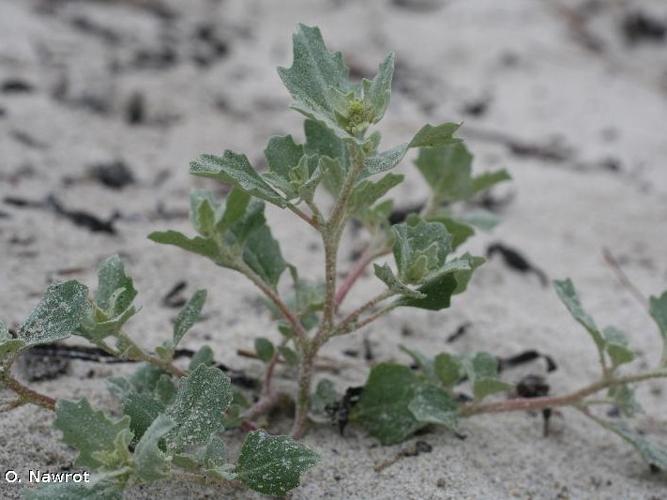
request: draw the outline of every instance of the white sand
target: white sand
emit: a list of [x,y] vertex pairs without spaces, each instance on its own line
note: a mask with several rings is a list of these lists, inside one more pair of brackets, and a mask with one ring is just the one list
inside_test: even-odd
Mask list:
[[[591,53],[573,38],[566,22],[547,2],[479,0],[413,3],[437,5],[435,9],[410,10],[385,2],[170,1],[179,17],[169,23],[123,2],[66,2],[0,1],[0,80],[19,76],[36,86],[32,94],[0,94],[0,193],[40,200],[53,191],[69,208],[88,209],[104,218],[118,208],[124,215],[116,237],[90,233],[44,211],[0,206],[11,217],[0,219],[0,316],[9,323],[20,323],[35,302],[56,270],[83,268],[70,276],[93,285],[95,264],[115,251],[125,256],[140,293],[141,313],[128,327],[148,347],[167,337],[174,311],[160,306],[161,296],[178,280],[187,279],[189,294],[199,287],[208,287],[207,320],[197,325],[185,341],[191,349],[209,341],[221,361],[259,373],[259,364],[236,357],[236,348],[249,348],[255,335],[277,337],[253,287],[241,277],[173,248],[156,245],[144,238],[153,229],[171,227],[189,230],[187,220],[150,221],[159,201],[169,210],[186,210],[188,189],[201,183],[187,176],[187,163],[199,153],[235,149],[258,161],[270,134],[301,133],[299,116],[286,110],[289,100],[274,67],[291,64],[290,35],[298,21],[320,25],[330,46],[343,51],[349,63],[370,75],[385,52],[395,49],[399,66],[392,103],[382,127],[385,146],[404,140],[424,122],[465,120],[468,127],[499,131],[530,142],[547,142],[555,137],[576,150],[573,159],[559,163],[514,157],[503,146],[479,140],[463,128],[480,170],[505,166],[511,171],[516,198],[503,212],[504,223],[491,234],[478,237],[467,248],[480,253],[491,239],[519,248],[553,278],[571,276],[591,313],[603,324],[614,324],[630,333],[640,354],[637,365],[656,362],[657,333],[653,324],[605,265],[600,252],[605,245],[623,260],[626,271],[644,292],[655,294],[667,288],[665,221],[667,214],[667,143],[665,139],[667,49],[665,44],[626,46],[617,28],[625,9],[641,4],[667,18],[663,2],[608,2],[589,25],[608,48],[604,54]],[[321,452],[322,461],[293,493],[293,499],[340,498],[665,498],[665,479],[650,474],[637,455],[617,438],[566,410],[554,419],[552,436],[542,439],[540,419],[524,414],[476,418],[464,423],[465,442],[442,430],[419,437],[433,445],[433,453],[405,459],[378,474],[372,468],[402,447],[379,447],[358,428],[349,428],[342,439],[333,428],[314,428],[304,441]],[[404,341],[425,352],[483,350],[506,356],[531,347],[554,355],[560,368],[550,379],[553,394],[575,389],[596,375],[594,349],[583,331],[571,320],[550,289],[542,289],[535,277],[516,274],[495,258],[478,272],[467,293],[442,314],[402,309],[367,329],[377,358],[409,361],[397,348]],[[0,416],[0,469],[58,468],[71,463],[74,454],[60,443],[47,412],[27,407]],[[286,214],[270,208],[270,217],[286,258],[312,277],[321,276],[321,253],[315,233]],[[90,396],[97,405],[113,406],[103,379],[124,369],[75,362],[67,376],[35,385],[39,390],[58,397]],[[62,178],[80,176],[88,163],[124,158],[140,182],[119,192],[86,181],[64,189]],[[201,70],[190,57],[197,49],[190,38],[197,24],[210,20],[229,45],[229,54]],[[341,390],[364,380],[369,366],[341,355],[344,348],[362,349],[360,335],[333,341],[324,354],[356,365],[334,379]],[[139,49],[159,49],[164,33],[173,38],[179,61],[168,69],[136,69],[131,65]],[[664,383],[649,383],[640,392],[655,438],[666,440]],[[134,490],[127,498],[219,498],[217,490],[173,484]],[[135,90],[146,94],[148,119],[170,124],[129,127],[123,119],[124,105]],[[404,164],[409,179],[396,194],[399,206],[423,199],[425,188],[409,161]],[[81,16],[114,32],[117,43],[71,28],[72,20]],[[463,103],[485,96],[491,97],[488,113],[477,119],[461,114]],[[107,101],[110,113],[98,115],[72,103],[91,93]],[[371,294],[379,285],[369,276],[349,295],[347,306]],[[444,340],[463,320],[475,323],[469,334],[450,347]],[[348,256],[363,240],[347,240],[341,254],[341,270],[349,266]],[[61,78],[69,79],[66,104],[51,97]],[[25,131],[45,147],[28,147],[11,134]],[[18,498],[18,487],[0,482],[1,498]],[[617,158],[621,172],[610,172],[599,165],[605,158]],[[9,242],[14,237],[35,239],[24,246]],[[410,340],[400,336],[404,325],[414,331]],[[162,184],[154,182],[163,170],[170,174]],[[29,165],[33,175],[12,175]],[[235,492],[236,498],[253,498],[248,492]],[[506,374],[514,381],[526,370]],[[233,453],[240,437],[231,436]],[[121,68],[110,74],[112,62]]]

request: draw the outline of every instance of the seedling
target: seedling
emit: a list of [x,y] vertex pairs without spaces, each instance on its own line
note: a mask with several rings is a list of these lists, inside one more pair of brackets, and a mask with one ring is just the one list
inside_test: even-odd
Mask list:
[[[101,263],[96,293],[74,280],[50,286],[38,306],[14,334],[0,323],[0,382],[17,396],[5,404],[6,410],[30,403],[56,412],[54,426],[62,432],[64,441],[78,450],[76,465],[95,472],[94,481],[86,485],[61,484],[27,492],[26,498],[120,498],[123,490],[138,484],[173,478],[231,486],[243,484],[264,494],[282,495],[299,484],[301,474],[316,463],[318,455],[296,441],[307,430],[307,421],[336,410],[341,431],[348,420],[361,424],[384,444],[399,442],[431,423],[455,430],[461,418],[480,414],[571,406],[632,443],[653,467],[667,467],[667,452],[647,441],[623,421],[598,418],[590,408],[598,404],[614,405],[627,417],[638,411],[630,384],[667,376],[667,353],[656,369],[632,375],[621,374],[621,369],[635,357],[621,331],[611,328],[600,330],[583,309],[571,281],[556,282],[557,292],[574,317],[586,328],[597,346],[602,372],[600,380],[566,396],[523,397],[487,402],[485,398],[512,388],[498,377],[497,359],[486,352],[461,355],[443,353],[431,359],[412,349],[405,349],[420,369],[384,362],[373,367],[364,388],[351,388],[341,400],[326,378],[314,390],[312,380],[321,347],[334,337],[354,333],[394,310],[410,307],[436,311],[449,307],[453,296],[463,292],[483,258],[454,252],[478,229],[489,229],[496,221],[489,212],[469,211],[465,203],[510,176],[503,170],[472,176],[472,157],[456,134],[459,124],[424,125],[409,141],[387,149],[380,147],[380,134],[372,128],[381,120],[388,106],[395,57],[391,54],[382,62],[374,79],[351,83],[340,53],[328,52],[318,29],[300,25],[294,37],[294,62],[278,71],[294,101],[292,108],[304,116],[305,143],[300,144],[290,135],[271,138],[264,152],[269,170],[259,173],[244,155],[225,150],[223,156],[203,155],[190,164],[191,174],[216,179],[233,187],[223,202],[209,192],[197,191],[191,195],[191,221],[198,235],[188,236],[176,231],[155,231],[149,238],[206,257],[219,266],[245,275],[264,295],[277,324],[274,340],[261,337],[254,340],[255,356],[266,364],[260,398],[251,406],[214,362],[213,350],[205,346],[193,356],[187,369],[173,361],[179,344],[198,318],[206,300],[206,291],[197,291],[179,313],[170,338],[150,351],[139,345],[125,328],[138,309],[133,304],[137,293],[118,256]],[[63,340],[75,334],[114,357],[143,362],[133,375],[109,380],[110,391],[119,399],[122,416],[114,419],[86,401],[55,400],[22,384],[12,373],[12,364],[21,351]],[[320,235],[324,251],[323,282],[306,280],[284,258],[264,216],[266,202],[291,213]],[[236,463],[228,461],[223,446],[224,429],[256,428],[258,418],[273,409],[282,398],[271,384],[278,362],[298,368],[294,394],[295,416],[290,436],[272,436],[258,429],[247,434]],[[392,171],[412,148],[419,150],[415,163],[432,192],[423,210],[392,226],[389,219],[394,205],[384,196],[404,179]],[[367,247],[339,283],[338,248],[350,221],[357,221],[366,231]],[[344,298],[373,262],[375,275],[385,286],[380,293],[344,313]],[[667,336],[667,293],[650,304],[664,341]],[[464,403],[456,391],[461,383],[468,383],[472,400]],[[395,265],[374,261],[392,253]],[[603,390],[608,396],[601,400],[591,398]]]

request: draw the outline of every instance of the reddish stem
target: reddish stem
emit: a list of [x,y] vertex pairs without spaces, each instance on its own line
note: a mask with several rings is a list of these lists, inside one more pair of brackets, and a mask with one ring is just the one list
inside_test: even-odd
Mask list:
[[372,252],[371,246],[367,247],[346,276],[336,293],[335,298],[335,303],[336,309],[341,304],[355,283],[363,274],[367,266],[378,256],[376,252]]

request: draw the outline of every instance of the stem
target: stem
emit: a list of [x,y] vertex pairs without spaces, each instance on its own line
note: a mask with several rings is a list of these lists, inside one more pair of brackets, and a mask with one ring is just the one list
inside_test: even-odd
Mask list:
[[304,434],[306,429],[307,417],[310,406],[310,390],[313,371],[313,366],[317,348],[313,343],[302,353],[303,357],[299,368],[298,385],[296,403],[296,410],[291,435],[295,439],[300,439]]
[[19,401],[31,403],[55,412],[56,400],[50,397],[35,391],[24,385],[7,372],[3,372],[1,376],[2,384],[16,393],[19,397]]
[[244,264],[240,264],[238,268],[239,271],[245,275],[271,300],[291,326],[294,331],[299,344],[305,344],[307,341],[307,334],[300,321],[282,300],[276,291],[266,284],[251,268]]
[[118,335],[119,339],[128,344],[131,350],[128,358],[149,363],[168,372],[177,377],[185,377],[186,372],[175,366],[170,362],[149,354],[146,352],[124,332],[121,331]]
[[373,250],[372,245],[369,245],[355,263],[343,281],[335,295],[335,305],[337,309],[340,306],[348,293],[357,281],[363,274],[367,266],[377,258],[388,253],[391,249],[385,248],[378,250]]
[[291,204],[287,204],[287,208],[290,210],[314,228],[319,230],[320,227],[319,220],[320,219],[314,211],[314,216],[309,216],[297,207]]
[[361,323],[356,323],[359,317],[365,312],[384,300],[396,294],[396,292],[389,290],[385,290],[371,299],[367,302],[355,310],[342,320],[331,335],[342,335],[357,330],[390,311],[394,306],[390,305],[378,311],[362,321]]
[[667,370],[664,369],[616,378],[608,378],[604,379],[564,396],[529,398],[520,398],[497,402],[487,403],[472,403],[461,406],[460,415],[466,417],[480,414],[519,411],[533,411],[562,406],[578,406],[583,399],[604,389],[620,385],[639,382],[651,379],[667,377]]

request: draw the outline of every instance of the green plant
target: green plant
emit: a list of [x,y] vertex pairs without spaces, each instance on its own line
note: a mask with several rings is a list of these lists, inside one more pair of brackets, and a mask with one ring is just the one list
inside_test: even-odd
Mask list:
[[[465,203],[509,176],[504,170],[472,176],[472,156],[455,134],[458,124],[424,125],[409,142],[381,151],[379,133],[367,131],[381,119],[388,107],[394,55],[387,56],[374,79],[352,84],[340,54],[327,51],[318,28],[300,27],[294,38],[294,63],[289,69],[279,68],[280,76],[294,99],[293,108],[304,115],[305,144],[297,144],[291,136],[272,137],[265,151],[269,171],[258,173],[245,156],[226,151],[223,156],[203,155],[191,164],[191,173],[228,183],[234,187],[222,203],[211,192],[197,191],[191,195],[191,221],[198,235],[190,237],[175,231],[160,231],[149,235],[156,242],[178,246],[246,276],[266,296],[269,309],[276,319],[280,340],[255,339],[256,356],[266,364],[260,397],[252,406],[215,364],[211,347],[201,347],[186,368],[174,361],[179,343],[197,320],[207,298],[204,289],[196,292],[177,317],[171,337],[151,352],[142,347],[125,331],[125,324],[136,314],[134,285],[118,256],[109,258],[99,267],[97,291],[91,295],[86,286],[74,280],[51,285],[34,311],[13,334],[0,322],[0,383],[16,395],[3,410],[31,403],[56,412],[54,426],[62,432],[64,441],[78,450],[77,465],[95,472],[90,484],[60,484],[26,492],[27,498],[120,498],[123,490],[137,484],[173,478],[233,486],[240,483],[264,494],[282,495],[299,483],[300,475],[316,463],[317,455],[295,440],[304,434],[308,418],[327,412],[339,400],[331,381],[321,380],[314,392],[311,383],[319,349],[333,337],[353,333],[400,306],[439,310],[449,307],[453,295],[463,292],[482,258],[468,254],[452,255],[478,228],[489,228],[496,222],[489,213],[469,211]],[[630,417],[638,410],[630,384],[667,376],[667,353],[657,369],[626,376],[619,372],[635,357],[622,333],[610,327],[601,331],[583,309],[570,281],[556,282],[557,292],[574,317],[588,330],[598,348],[602,372],[600,380],[569,395],[484,402],[486,397],[512,388],[498,377],[497,359],[486,353],[459,355],[444,352],[432,359],[405,348],[420,369],[416,371],[392,362],[375,365],[350,417],[383,443],[397,443],[430,423],[455,429],[460,419],[478,414],[572,406],[634,445],[651,465],[662,468],[667,465],[667,452],[650,443],[625,422],[600,419],[590,409],[595,404],[611,404]],[[12,363],[25,350],[65,339],[73,335],[83,338],[112,357],[143,362],[133,375],[109,379],[109,387],[120,403],[119,419],[93,408],[87,400],[57,401],[24,385],[12,375]],[[264,216],[265,202],[294,213],[321,236],[324,252],[324,282],[305,281],[283,257]],[[247,434],[236,463],[229,463],[224,453],[223,430],[252,426],[283,399],[271,383],[279,360],[299,369],[293,398],[296,410],[291,436],[272,436],[258,429]],[[422,210],[391,226],[392,202],[383,198],[404,176],[387,172],[398,165],[411,147],[419,149],[415,163],[432,192]],[[375,276],[385,284],[384,290],[344,315],[340,311],[346,295],[372,262],[393,252],[395,266],[374,264]],[[367,247],[342,281],[338,283],[338,249],[346,227],[355,220],[367,230]],[[651,314],[667,339],[667,293],[651,301]],[[461,402],[454,389],[460,383],[469,382],[473,401]],[[289,289],[279,283],[286,270],[292,280]],[[606,399],[591,398],[606,389]]]

